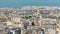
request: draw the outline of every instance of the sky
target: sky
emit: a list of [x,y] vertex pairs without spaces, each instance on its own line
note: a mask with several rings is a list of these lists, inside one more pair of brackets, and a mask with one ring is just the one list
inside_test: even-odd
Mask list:
[[33,6],[60,6],[60,0],[0,0],[0,7],[17,7],[26,6],[30,6],[28,5]]

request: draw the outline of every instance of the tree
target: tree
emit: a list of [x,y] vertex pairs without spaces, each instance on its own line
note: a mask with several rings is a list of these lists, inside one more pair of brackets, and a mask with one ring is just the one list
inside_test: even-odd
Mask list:
[[54,24],[55,28],[55,32],[56,31],[57,25],[56,21]]
[[37,34],[38,34],[39,29],[36,30]]
[[28,19],[30,17],[26,16],[25,15],[25,19]]
[[24,33],[27,34],[28,34],[28,32]]
[[21,18],[27,19],[30,17],[27,16],[25,16]]
[[32,23],[33,27],[35,25],[33,21]]
[[23,16],[22,18],[24,18]]
[[55,27],[57,24],[58,23],[54,23]]
[[0,18],[1,21],[2,19],[2,22],[6,22],[7,21],[6,18]]
[[60,17],[60,16],[58,17],[59,19]]
[[32,16],[29,16],[30,19]]

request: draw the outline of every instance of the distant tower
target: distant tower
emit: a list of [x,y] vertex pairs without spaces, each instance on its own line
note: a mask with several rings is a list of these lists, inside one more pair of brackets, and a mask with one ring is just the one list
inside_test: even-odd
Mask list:
[[37,7],[37,13],[36,11],[37,16],[36,16],[37,18],[38,16],[37,21],[39,17],[40,18],[40,19],[39,23],[41,27],[41,15],[40,17],[41,14],[40,13],[41,7]]
[[36,11],[37,17],[40,13],[40,7],[37,7],[37,13]]

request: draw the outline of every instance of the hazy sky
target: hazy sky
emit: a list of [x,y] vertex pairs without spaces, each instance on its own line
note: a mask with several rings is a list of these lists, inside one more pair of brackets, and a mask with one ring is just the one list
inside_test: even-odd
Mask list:
[[31,5],[32,7],[32,5],[36,6],[40,6],[38,5],[43,6],[60,6],[60,0],[0,0],[0,7],[15,7],[22,6]]

